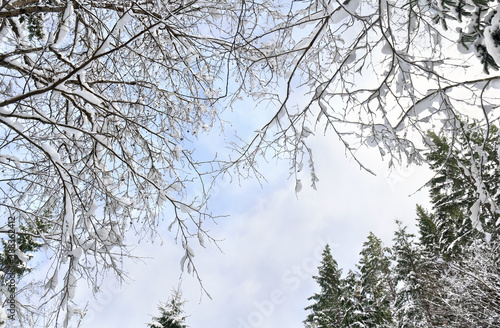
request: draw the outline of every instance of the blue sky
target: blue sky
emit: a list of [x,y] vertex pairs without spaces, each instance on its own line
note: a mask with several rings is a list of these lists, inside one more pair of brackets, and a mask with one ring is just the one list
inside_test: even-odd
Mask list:
[[[312,138],[319,181],[317,192],[305,186],[296,197],[294,190],[295,181],[288,178],[288,165],[284,162],[274,162],[260,166],[269,180],[261,187],[255,180],[243,181],[240,187],[236,184],[222,186],[213,201],[213,207],[230,216],[221,219],[211,226],[212,237],[223,240],[219,243],[222,253],[214,244],[208,244],[206,248],[194,247],[196,264],[205,287],[212,297],[212,301],[202,293],[198,281],[190,275],[183,275],[182,282],[183,295],[187,300],[185,308],[189,327],[249,328],[258,327],[266,328],[277,327],[300,328],[306,315],[307,298],[315,292],[317,287],[312,277],[316,272],[325,243],[329,243],[334,257],[345,270],[354,268],[363,242],[371,230],[387,244],[391,241],[397,218],[414,228],[415,204],[427,204],[427,194],[425,190],[415,193],[431,176],[424,167],[401,168],[390,173],[377,154],[368,150],[358,153],[378,176],[373,176],[359,168],[355,161],[346,157],[340,143],[332,136]],[[151,257],[143,263],[128,263],[126,268],[132,281],[121,287],[111,279],[102,287],[103,294],[90,303],[88,318],[83,326],[96,328],[121,327],[143,327],[157,311],[158,302],[167,300],[173,288],[177,287],[181,273],[179,261],[183,254],[181,247],[173,242],[173,235],[165,235],[161,246],[159,242],[137,245],[136,254]]]

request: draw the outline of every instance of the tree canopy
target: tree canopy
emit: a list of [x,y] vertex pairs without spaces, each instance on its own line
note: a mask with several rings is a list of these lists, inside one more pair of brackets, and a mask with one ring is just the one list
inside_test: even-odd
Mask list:
[[344,319],[342,299],[342,287],[340,279],[342,271],[338,269],[337,262],[333,259],[329,245],[326,245],[322,255],[322,261],[319,270],[318,276],[313,277],[321,288],[320,292],[310,297],[308,300],[313,300],[315,303],[307,307],[306,310],[311,310],[310,314],[304,322],[311,327],[320,327],[339,326]]

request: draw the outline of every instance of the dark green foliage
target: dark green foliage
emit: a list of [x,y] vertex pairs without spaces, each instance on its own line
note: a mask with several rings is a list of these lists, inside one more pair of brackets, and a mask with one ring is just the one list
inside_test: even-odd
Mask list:
[[173,295],[165,304],[160,304],[158,308],[160,312],[160,317],[152,317],[152,322],[148,324],[148,328],[187,328],[187,325],[185,323],[186,316],[184,316],[182,308],[185,301],[182,300],[182,293],[178,290],[174,290]]
[[473,41],[475,40],[476,36],[474,33],[463,33],[463,31],[460,35],[459,40],[459,42],[463,45],[465,49],[470,50],[470,46]]
[[[28,253],[35,252],[42,247],[42,243],[38,241],[36,237],[41,233],[47,232],[48,228],[41,219],[36,219],[32,224],[28,226],[21,224],[18,229],[17,233],[15,235],[15,239],[16,249],[22,253]],[[0,254],[0,271],[7,272],[17,275],[19,278],[32,270],[16,255],[12,254],[8,247],[8,241],[3,238],[1,242],[3,248]]]
[[398,229],[395,233],[394,242],[392,249],[393,255],[393,259],[395,264],[392,270],[393,279],[396,287],[393,315],[396,327],[401,328],[420,328],[431,327],[436,322],[434,318],[437,311],[434,309],[441,287],[437,281],[440,274],[433,269],[436,262],[434,257],[418,244],[414,241],[415,236],[407,232],[405,228],[398,221]]
[[[489,74],[491,69],[498,70],[500,63],[496,63],[491,55],[486,48],[484,40],[485,29],[493,24],[491,20],[496,11],[495,10],[497,2],[492,0],[475,0],[471,1],[457,0],[432,0],[430,3],[433,23],[441,25],[445,30],[449,28],[447,21],[458,21],[463,28],[460,28],[460,34],[457,41],[463,45],[468,50],[475,48],[477,55],[482,63],[484,72]],[[428,6],[421,6],[421,13],[428,10]],[[496,41],[496,31],[493,31],[492,36]]]
[[455,314],[449,308],[449,294],[454,285],[454,279],[458,278],[452,267],[455,260],[451,258],[445,259],[438,249],[428,249],[421,243],[415,242],[415,236],[406,232],[406,227],[399,226],[395,234],[393,252],[394,265],[392,269],[393,280],[396,286],[396,296],[393,308],[396,327],[407,328],[448,327],[451,322],[457,322]]
[[[44,22],[44,18],[43,13],[37,12],[33,12],[35,13],[21,14],[19,17],[19,22],[22,23],[27,22],[28,36],[31,39],[35,38],[36,39],[42,39],[45,35],[43,26]],[[30,2],[30,6],[57,5],[53,0],[37,0],[39,1]]]
[[496,28],[491,34],[496,46],[500,46],[500,28]]
[[[411,235],[400,223],[395,235],[392,252],[383,247],[381,240],[371,233],[363,246],[357,272],[349,272],[345,279],[341,279],[337,273],[331,280],[339,283],[341,297],[340,306],[344,319],[339,323],[331,325],[318,325],[317,327],[374,327],[416,328],[467,327],[500,328],[500,245],[498,234],[500,223],[499,211],[500,195],[500,146],[498,129],[491,124],[486,132],[481,130],[478,124],[463,123],[461,133],[449,139],[429,132],[430,138],[434,146],[427,155],[428,162],[435,175],[428,183],[432,207],[429,211],[417,205],[418,236]],[[328,279],[323,271],[323,280]]]
[[[435,213],[431,213],[418,206],[417,209],[417,220],[420,231],[420,243],[429,253],[442,256],[446,258],[457,256],[462,253],[465,238],[461,238],[458,231],[463,230],[464,228],[462,220],[458,222],[446,217],[437,217]],[[468,225],[469,232],[472,228]],[[470,241],[470,238],[465,239]]]
[[337,327],[341,325],[344,319],[344,312],[342,304],[342,293],[341,272],[338,268],[337,262],[333,259],[329,245],[326,245],[322,255],[322,259],[318,275],[313,277],[321,288],[320,292],[307,299],[313,300],[314,304],[304,308],[311,311],[304,323],[309,324],[314,327]]
[[458,1],[456,6],[457,16],[459,22],[462,22],[464,18],[472,16],[472,13],[468,10],[468,6],[466,2],[462,0],[461,0],[459,1]]
[[360,284],[359,277],[358,273],[350,270],[349,271],[345,279],[342,280],[343,286],[342,290],[343,290],[342,302],[344,310],[344,318],[341,325],[339,327],[363,327],[363,297]]
[[421,245],[426,248],[426,250],[434,253],[439,250],[439,244],[440,238],[439,234],[438,229],[435,222],[435,216],[427,211],[421,206],[417,205],[417,221],[420,234],[419,235]]
[[30,39],[35,38],[40,39],[44,37],[43,28],[43,18],[41,14],[35,13],[33,14],[27,14],[21,15],[20,19],[19,19],[22,24],[25,21],[27,21],[27,25],[29,34],[28,35]]
[[[417,209],[417,213],[421,230],[422,241],[427,248],[432,241],[445,254],[459,254],[476,239],[480,237],[478,231],[482,230],[496,238],[497,232],[496,223],[500,218],[499,213],[494,209],[500,200],[498,185],[500,180],[500,170],[497,150],[500,144],[498,130],[493,124],[487,132],[482,131],[477,124],[467,124],[463,123],[462,132],[449,141],[446,137],[440,137],[430,131],[429,135],[435,147],[426,155],[431,169],[437,173],[429,182],[431,201],[434,213],[429,214],[421,209]],[[478,216],[472,218],[472,211],[476,205]]]
[[500,302],[498,225],[499,217],[498,213],[500,172],[498,150],[500,145],[498,129],[492,124],[485,132],[475,122],[470,124],[463,122],[461,133],[451,138],[439,137],[433,133],[429,135],[435,147],[426,155],[430,166],[436,173],[435,177],[429,182],[431,201],[433,209],[429,212],[418,206],[417,215],[420,233],[420,242],[423,247],[422,254],[422,277],[420,283],[423,298],[429,306],[429,317],[433,327],[495,327],[499,323],[494,318],[498,310]]
[[363,298],[362,309],[363,307],[363,322],[366,327],[378,327],[376,328],[390,327],[392,322],[391,305],[393,297],[393,287],[390,278],[390,261],[388,255],[389,250],[382,245],[382,241],[372,233],[370,233],[367,241],[363,244],[363,248],[361,252],[361,258],[358,267],[360,274],[360,285]]
[[329,245],[325,247],[321,264],[319,268],[319,275],[314,277],[321,289],[321,291],[308,299],[316,302],[305,309],[311,311],[304,323],[309,327],[329,328],[334,327],[372,327],[382,328],[391,326],[392,319],[390,306],[392,299],[392,290],[390,278],[390,261],[387,255],[389,250],[383,247],[380,239],[371,233],[361,252],[362,257],[358,266],[359,272],[349,271],[345,279],[341,279],[341,272],[331,255]]

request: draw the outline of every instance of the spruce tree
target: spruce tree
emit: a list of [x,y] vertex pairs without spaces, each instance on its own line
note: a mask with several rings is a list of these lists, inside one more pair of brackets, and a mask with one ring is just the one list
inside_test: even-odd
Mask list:
[[426,264],[425,251],[422,247],[414,242],[415,236],[407,232],[404,226],[398,221],[398,228],[395,234],[392,250],[393,259],[395,263],[392,272],[395,289],[395,296],[393,317],[397,328],[423,328],[432,327],[432,304],[431,299],[434,294],[429,287],[431,281],[428,277],[429,268]]
[[382,245],[382,241],[370,232],[368,239],[363,245],[361,253],[361,258],[358,267],[360,274],[360,285],[363,298],[362,302],[363,322],[365,327],[382,328],[387,327],[391,327],[392,322],[391,305],[393,298],[393,292],[392,283],[390,279],[390,261],[388,255],[389,250]]
[[486,132],[478,128],[478,124],[474,122],[470,124],[462,122],[462,133],[456,135],[454,139],[449,140],[444,136],[439,136],[432,132],[428,132],[433,145],[432,149],[426,156],[430,168],[437,173],[429,182],[431,202],[433,206],[433,217],[438,233],[441,251],[451,255],[458,255],[474,241],[480,237],[497,238],[500,219],[499,205],[500,199],[499,187],[500,179],[500,165],[498,151],[500,144],[498,128],[492,124]]
[[187,325],[185,323],[186,316],[184,316],[182,308],[185,302],[182,299],[182,294],[180,290],[174,290],[173,294],[165,304],[160,304],[158,308],[160,312],[160,317],[153,317],[152,322],[148,324],[148,328],[187,328]]
[[462,133],[451,140],[433,133],[429,134],[434,146],[427,156],[430,167],[437,173],[429,183],[432,211],[425,211],[420,207],[416,210],[420,232],[420,242],[424,248],[425,268],[421,287],[433,291],[425,296],[431,307],[432,322],[434,326],[467,327],[498,327],[499,318],[494,318],[500,305],[499,260],[499,248],[498,235],[500,220],[500,212],[498,206],[500,199],[499,185],[500,179],[500,170],[498,150],[500,145],[498,129],[492,124],[486,132],[478,129],[476,123],[462,122]]
[[[34,236],[38,234],[47,232],[49,228],[41,219],[36,218],[28,225],[20,224],[10,236],[7,235],[9,229],[5,229],[6,233],[5,238],[0,238],[0,243],[1,247],[0,252],[0,271],[15,276],[19,279],[33,270],[26,264],[33,256],[33,254],[42,248],[42,242]],[[5,284],[4,279],[6,275],[0,275],[0,287]],[[10,247],[9,246],[9,242],[11,242]]]
[[363,297],[361,289],[360,278],[359,273],[351,270],[349,270],[346,276],[342,281],[342,306],[344,311],[344,315],[342,325],[338,327],[364,327],[363,314]]
[[[340,274],[326,274],[326,270],[320,270],[320,275],[315,277],[322,287],[321,293],[311,297],[318,302],[307,308],[314,310],[305,322],[314,327],[415,328],[454,327],[500,328],[500,244],[498,235],[500,224],[500,135],[496,126],[490,126],[488,131],[482,132],[473,124],[463,123],[461,135],[456,135],[452,140],[429,133],[435,147],[427,154],[427,159],[435,175],[429,182],[432,210],[417,206],[418,237],[409,233],[400,225],[395,234],[391,258],[389,249],[383,247],[381,240],[371,233],[363,246],[357,272],[349,272],[345,279],[340,279]],[[326,281],[335,281],[334,286],[341,288],[332,293],[323,288]],[[334,317],[331,313],[341,313],[342,321],[326,320]],[[327,302],[332,295],[339,295],[331,301]],[[335,263],[334,272],[340,272]],[[395,262],[391,267],[390,258]]]
[[320,292],[307,299],[315,302],[304,309],[312,311],[304,322],[306,326],[322,328],[337,327],[342,327],[342,323],[344,319],[344,312],[342,306],[342,296],[341,271],[338,267],[337,262],[333,259],[329,245],[326,245],[322,255],[322,260],[318,270],[318,275],[313,277],[320,286]]
[[428,251],[432,253],[438,253],[444,247],[440,247],[441,238],[436,221],[435,215],[431,213],[418,204],[417,206],[416,214],[417,216],[417,225],[419,229],[419,243]]

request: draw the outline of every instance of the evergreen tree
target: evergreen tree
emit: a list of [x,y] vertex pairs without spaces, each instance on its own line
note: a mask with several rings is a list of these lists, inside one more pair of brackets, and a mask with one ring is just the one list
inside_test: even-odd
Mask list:
[[[429,182],[431,201],[434,210],[433,217],[427,218],[421,217],[424,221],[430,219],[434,221],[438,234],[441,251],[450,254],[460,254],[463,248],[479,237],[478,232],[485,232],[489,239],[491,235],[495,239],[498,233],[498,223],[500,219],[500,214],[498,205],[500,201],[499,185],[500,179],[500,164],[497,151],[500,144],[498,128],[493,125],[485,132],[475,123],[470,124],[462,122],[462,133],[456,135],[456,139],[449,140],[430,131],[429,136],[434,146],[426,156],[430,167],[436,174]],[[423,213],[419,213],[420,218]]]
[[[472,229],[471,227],[464,227],[464,221],[456,222],[444,213],[443,215],[439,216],[435,213],[429,211],[418,205],[417,206],[417,224],[419,228],[419,237],[420,243],[429,254],[433,254],[437,258],[443,258],[447,259],[458,256],[462,253],[463,248],[466,244],[466,239],[469,243],[472,239],[468,236]],[[460,235],[460,231],[469,231],[469,233]]]
[[425,263],[424,250],[418,245],[414,241],[415,236],[407,232],[405,227],[398,221],[398,228],[395,233],[394,242],[392,249],[393,259],[395,263],[392,274],[394,283],[396,285],[393,317],[395,322],[395,326],[399,328],[419,328],[432,327],[432,312],[430,299],[433,294],[427,287],[430,281],[423,278],[427,276],[428,268]]
[[[357,272],[350,271],[345,279],[340,279],[340,271],[331,257],[324,255],[319,277],[315,277],[322,288],[321,292],[312,297],[317,303],[307,308],[314,310],[305,322],[314,327],[377,327],[418,328],[451,327],[456,328],[469,327],[500,328],[500,245],[498,234],[500,223],[500,192],[499,188],[500,176],[500,134],[494,125],[484,133],[473,124],[462,123],[462,133],[451,140],[433,133],[429,134],[434,146],[427,156],[430,167],[436,173],[429,183],[432,210],[427,210],[417,205],[418,238],[408,232],[400,224],[395,234],[392,254],[372,232],[363,246]],[[327,262],[333,269],[327,270]],[[324,287],[335,286],[335,290]],[[390,258],[395,262],[392,268]],[[341,317],[341,321],[331,319]]]
[[419,229],[419,243],[428,251],[433,253],[438,252],[440,248],[439,245],[440,238],[438,229],[436,223],[435,216],[431,213],[430,213],[421,206],[417,204],[417,225]]
[[363,248],[361,252],[361,258],[358,267],[360,274],[360,285],[363,298],[362,302],[363,322],[365,327],[381,328],[390,327],[392,323],[391,304],[394,293],[390,279],[390,261],[388,255],[389,250],[382,245],[382,241],[372,233],[370,233],[367,241],[363,244]]
[[182,298],[182,293],[178,290],[174,290],[173,295],[165,304],[161,304],[157,307],[160,311],[160,317],[153,317],[152,322],[148,324],[148,328],[187,328],[185,321],[186,316],[184,316],[182,308],[185,302]]
[[431,200],[433,207],[431,213],[420,207],[416,209],[420,231],[420,243],[426,250],[423,254],[425,261],[425,273],[420,284],[429,291],[425,296],[427,303],[432,305],[430,312],[433,326],[468,327],[498,327],[498,310],[500,303],[498,223],[500,219],[498,208],[500,194],[498,186],[500,175],[498,151],[499,145],[499,133],[497,128],[493,125],[485,132],[478,128],[476,123],[469,124],[462,122],[462,133],[451,140],[433,133],[429,135],[435,147],[427,155],[430,167],[437,173],[429,183]]
[[[48,231],[48,227],[42,220],[37,218],[28,224],[30,225],[21,224],[16,228],[14,233],[9,235],[9,229],[7,226],[4,231],[6,239],[2,238],[1,241],[2,250],[0,252],[0,272],[8,273],[19,278],[33,270],[26,264],[33,256],[32,252],[36,252],[42,247],[42,243],[36,237],[39,233],[44,233]],[[0,275],[0,285],[4,284],[5,275]],[[9,240],[11,243],[9,246]]]
[[333,259],[329,245],[326,245],[322,255],[322,260],[320,266],[318,267],[319,271],[318,276],[313,277],[320,286],[320,292],[307,299],[312,301],[313,299],[314,303],[304,309],[312,311],[304,322],[307,326],[322,328],[333,327],[341,327],[344,319],[344,310],[342,304],[342,292],[341,271],[338,267],[337,262]]
[[359,273],[349,270],[349,271],[345,279],[343,279],[342,284],[343,288],[342,299],[343,308],[345,312],[344,315],[344,319],[340,327],[364,327],[363,314],[363,297],[361,289],[360,278]]

